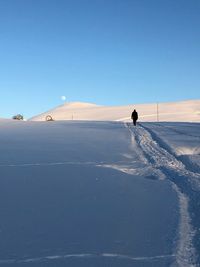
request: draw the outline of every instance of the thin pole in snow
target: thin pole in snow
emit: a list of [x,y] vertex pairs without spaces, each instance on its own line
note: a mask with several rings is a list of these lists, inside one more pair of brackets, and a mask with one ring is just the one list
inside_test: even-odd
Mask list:
[[159,103],[157,101],[157,122],[159,122]]

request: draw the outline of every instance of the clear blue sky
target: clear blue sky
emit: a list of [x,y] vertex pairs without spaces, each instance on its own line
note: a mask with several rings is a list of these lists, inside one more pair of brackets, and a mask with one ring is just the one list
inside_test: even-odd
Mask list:
[[21,113],[28,117],[49,109],[62,103],[61,96],[65,95],[69,102],[78,101],[91,102],[104,105],[123,105],[137,103],[173,101],[200,98],[200,0],[194,0],[0,0],[0,117],[9,117],[16,113]]

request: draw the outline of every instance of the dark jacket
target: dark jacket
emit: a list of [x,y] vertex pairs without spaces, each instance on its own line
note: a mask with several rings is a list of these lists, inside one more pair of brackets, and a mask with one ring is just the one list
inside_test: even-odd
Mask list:
[[131,117],[133,120],[137,120],[138,118],[138,114],[135,109],[132,113]]

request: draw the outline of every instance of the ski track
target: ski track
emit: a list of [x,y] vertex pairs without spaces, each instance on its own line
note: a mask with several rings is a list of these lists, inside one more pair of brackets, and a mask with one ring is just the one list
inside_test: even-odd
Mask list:
[[[176,257],[175,261],[172,266],[188,267],[197,266],[197,260],[196,251],[194,247],[193,242],[195,236],[195,232],[192,225],[189,210],[190,198],[184,193],[182,191],[178,184],[181,182],[176,183],[176,179],[181,179],[185,180],[188,185],[197,191],[199,191],[199,184],[200,174],[192,172],[186,169],[185,165],[172,154],[167,150],[159,145],[156,139],[156,135],[154,132],[154,139],[147,127],[141,126],[141,124],[136,127],[131,127],[131,123],[125,123],[125,127],[130,131],[131,135],[132,142],[134,141],[140,149],[141,156],[143,155],[151,166],[154,169],[158,170],[157,175],[158,173],[158,179],[163,180],[164,179],[168,179],[172,185],[173,191],[174,189],[176,193],[179,201],[179,210],[180,214],[179,225],[179,233],[178,231],[179,239],[176,248]],[[161,174],[162,179],[159,176]]]
[[[29,163],[22,163],[14,164],[10,163],[4,164],[0,164],[0,167],[25,167],[34,166],[32,167],[37,166],[48,166],[65,165],[92,165],[96,166],[96,165],[100,164],[100,162],[76,162],[64,161],[62,162],[45,162],[41,163],[37,162]],[[102,161],[101,163],[104,164]]]
[[18,259],[14,259],[0,260],[0,265],[9,265],[14,264],[27,263],[40,262],[64,259],[75,258],[113,258],[126,260],[131,261],[140,261],[149,262],[157,260],[163,260],[176,257],[174,256],[176,255],[159,255],[147,257],[134,257],[127,255],[116,254],[110,253],[99,253],[95,254],[89,253],[84,253],[80,254],[72,254],[56,255],[52,255],[41,257],[30,258]]
[[[153,138],[158,142],[159,146],[163,147],[166,150],[175,157],[178,161],[182,162],[185,168],[185,169],[189,171],[186,175],[190,175],[193,179],[193,183],[196,183],[196,189],[197,187],[199,191],[200,189],[200,169],[199,165],[194,162],[192,162],[190,158],[184,157],[184,155],[177,155],[177,152],[175,148],[175,150],[166,142],[156,134],[156,126],[158,125],[152,124],[150,128],[143,126],[143,128],[147,129]],[[180,134],[179,131],[179,130],[170,129],[171,128],[163,126],[157,126],[165,129],[168,128],[168,129],[176,134]],[[191,138],[191,137],[196,139],[200,137],[195,136],[182,133],[181,134],[187,137]]]

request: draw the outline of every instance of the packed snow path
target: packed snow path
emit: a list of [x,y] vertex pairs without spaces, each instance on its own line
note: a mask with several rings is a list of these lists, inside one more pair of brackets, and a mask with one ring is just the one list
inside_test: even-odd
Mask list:
[[[169,148],[172,140],[163,141],[165,126],[149,123],[133,128],[131,124],[104,122],[53,122],[47,123],[25,122],[11,122],[5,121],[0,123],[0,146],[1,150],[0,163],[0,265],[5,266],[35,266],[39,267],[48,266],[81,266],[85,267],[94,266],[153,267],[168,266],[198,266],[197,236],[198,213],[197,209],[198,178],[198,153],[188,159],[176,156],[176,152]],[[194,172],[188,166],[195,161],[196,171]],[[198,138],[198,131],[193,134]],[[184,161],[188,164],[186,168]]]
[[[179,231],[180,237],[177,247],[176,259],[179,266],[190,266],[197,261],[195,248],[193,247],[195,232],[191,224],[191,220],[189,212],[189,201],[193,202],[196,201],[196,207],[193,214],[194,219],[198,221],[199,217],[199,212],[198,210],[200,197],[198,195],[200,187],[200,174],[196,172],[193,172],[187,169],[183,162],[173,153],[172,153],[170,148],[166,148],[167,146],[161,138],[156,135],[155,129],[156,125],[152,124],[153,123],[149,124],[150,128],[141,125],[137,127],[131,127],[131,124],[127,123],[125,127],[128,127],[130,131],[133,136],[133,142],[136,143],[141,150],[140,152],[141,160],[147,160],[154,171],[154,173],[157,173],[158,179],[167,179],[171,181],[174,189],[177,193],[180,203],[180,222]],[[196,233],[196,238],[199,239],[199,233]],[[195,192],[198,192],[195,200],[194,197]],[[178,130],[175,132],[180,133]],[[154,131],[151,131],[153,127]],[[193,207],[195,203],[192,203]],[[199,231],[198,227],[196,230]]]

